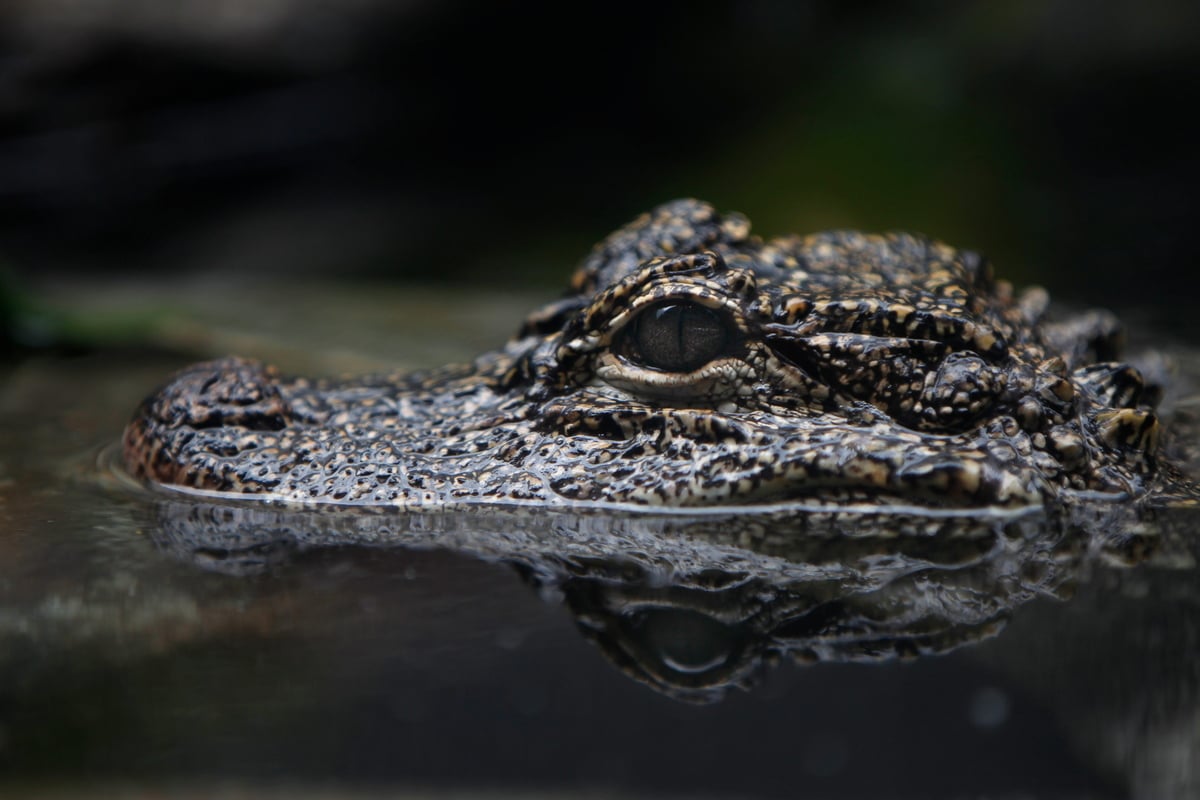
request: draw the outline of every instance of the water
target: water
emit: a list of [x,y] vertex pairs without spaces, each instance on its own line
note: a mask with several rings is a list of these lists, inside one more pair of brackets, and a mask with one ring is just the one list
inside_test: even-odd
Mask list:
[[[320,513],[221,505],[133,490],[101,462],[137,402],[186,358],[160,351],[113,349],[75,357],[41,356],[4,368],[0,383],[0,788],[4,797],[121,796],[153,791],[201,795],[219,788],[239,796],[421,795],[442,793],[723,797],[882,796],[1190,797],[1200,792],[1200,586],[1196,560],[1200,511],[1180,508],[1115,537],[1049,534],[1037,515],[940,525],[956,534],[890,542],[838,535],[876,523],[810,522],[800,537],[794,519],[571,514],[518,510],[451,515]],[[325,368],[341,343],[315,348],[298,341],[271,351],[291,369]],[[448,332],[466,344],[494,333],[496,313]],[[383,360],[390,345],[366,335],[358,358]]]

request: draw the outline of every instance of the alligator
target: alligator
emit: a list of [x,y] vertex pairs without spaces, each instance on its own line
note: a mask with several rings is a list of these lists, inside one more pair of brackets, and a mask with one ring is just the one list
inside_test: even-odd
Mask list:
[[1121,359],[1122,328],[1115,316],[1099,310],[1054,317],[1044,289],[1013,290],[979,255],[919,236],[838,231],[765,240],[751,233],[748,218],[695,200],[677,200],[645,213],[598,244],[577,269],[564,296],[532,312],[510,342],[470,363],[420,372],[335,380],[286,377],[258,362],[231,357],[186,368],[140,406],[124,434],[123,453],[128,472],[150,483],[285,503],[435,509],[485,504],[676,509],[731,506],[900,507],[967,509],[1040,507],[1074,497],[1137,498],[1153,490],[1159,473],[1159,387]]

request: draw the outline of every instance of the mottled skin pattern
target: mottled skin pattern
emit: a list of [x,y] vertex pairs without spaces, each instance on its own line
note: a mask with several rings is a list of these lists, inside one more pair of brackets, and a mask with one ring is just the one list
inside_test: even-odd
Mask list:
[[1151,486],[1159,426],[1152,409],[1157,394],[1119,355],[1120,328],[1111,316],[1097,311],[1053,323],[1045,320],[1047,294],[1035,288],[1016,295],[978,256],[921,237],[834,232],[761,241],[740,214],[720,215],[705,203],[685,199],[659,207],[611,235],[580,266],[565,297],[535,312],[505,347],[462,367],[341,382],[286,378],[255,362],[231,358],[190,367],[142,405],[125,433],[125,461],[135,475],[161,483],[304,502],[434,507],[480,502],[558,505],[584,503],[684,506],[800,501],[837,507],[858,503],[968,507],[1037,505],[1089,490],[1138,496]]

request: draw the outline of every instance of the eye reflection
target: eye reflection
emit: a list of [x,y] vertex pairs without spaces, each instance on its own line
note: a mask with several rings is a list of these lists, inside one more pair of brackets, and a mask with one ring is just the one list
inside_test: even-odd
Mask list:
[[634,322],[633,339],[635,360],[648,367],[666,372],[687,372],[697,369],[720,355],[726,347],[730,334],[726,320],[717,312],[696,303],[666,303],[644,310]]
[[728,625],[703,614],[687,610],[665,608],[643,611],[630,627],[631,638],[638,638],[647,651],[655,654],[663,666],[674,672],[687,675],[702,675],[718,669],[733,659],[743,646],[743,637],[737,627]]

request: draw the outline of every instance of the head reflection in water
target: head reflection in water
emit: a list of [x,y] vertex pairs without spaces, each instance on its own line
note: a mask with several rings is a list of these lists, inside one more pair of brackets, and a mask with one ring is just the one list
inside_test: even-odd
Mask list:
[[[797,662],[876,662],[939,654],[998,634],[1014,609],[1036,596],[1056,596],[1088,557],[1130,563],[1142,558],[1154,538],[1135,534],[1101,536],[1087,531],[1129,529],[1122,519],[1070,521],[1033,513],[965,517],[950,515],[872,513],[649,515],[580,514],[514,509],[449,514],[320,512],[165,500],[154,536],[158,545],[176,557],[210,570],[245,575],[282,567],[295,553],[329,547],[439,547],[513,565],[524,580],[547,597],[560,598],[576,619],[579,630],[624,674],[674,699],[700,703],[719,700],[732,688],[751,689],[769,666],[787,657]],[[1105,506],[1107,515],[1121,515],[1119,507]]]

